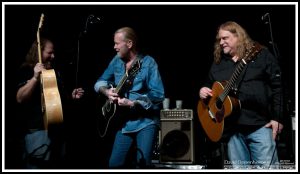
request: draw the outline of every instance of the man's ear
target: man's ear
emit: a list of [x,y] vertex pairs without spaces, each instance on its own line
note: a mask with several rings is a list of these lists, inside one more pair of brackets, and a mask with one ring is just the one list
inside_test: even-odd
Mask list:
[[128,40],[126,44],[128,48],[132,48],[133,44],[132,40]]

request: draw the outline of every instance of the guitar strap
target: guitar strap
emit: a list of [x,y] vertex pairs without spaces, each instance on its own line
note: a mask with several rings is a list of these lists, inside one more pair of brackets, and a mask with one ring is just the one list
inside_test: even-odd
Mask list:
[[[133,63],[131,64],[133,65],[138,61],[142,60],[141,59],[142,55],[137,55],[137,56]],[[137,73],[132,76],[131,75],[131,79],[134,79],[137,74]],[[141,63],[142,62],[140,62],[140,63]]]
[[142,55],[138,54],[136,58],[132,64],[133,65],[138,61],[142,60],[141,59]]
[[[136,61],[139,61],[141,65],[141,59],[142,55],[137,55],[136,59],[132,62],[132,65],[134,65],[138,62]],[[127,80],[131,81],[129,84],[133,83],[133,81],[138,73],[133,74],[135,75],[129,76],[131,77]],[[130,91],[126,90],[127,92],[126,92],[128,96],[128,93]]]
[[[249,61],[245,61],[248,62],[245,66],[239,77],[236,81],[233,87],[233,89],[232,89],[235,94],[237,94],[239,86],[240,86],[240,83],[244,77],[246,70],[248,66],[248,63],[252,62],[248,60]],[[255,50],[257,51],[253,52],[250,54],[251,56],[252,54],[251,58],[252,60],[253,56],[253,54],[252,53],[259,53],[261,51],[262,47],[260,44],[256,43],[253,45],[257,48]]]

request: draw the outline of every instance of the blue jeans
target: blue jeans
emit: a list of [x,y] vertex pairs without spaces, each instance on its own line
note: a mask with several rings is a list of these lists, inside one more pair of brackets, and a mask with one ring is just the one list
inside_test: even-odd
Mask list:
[[250,168],[261,169],[279,169],[279,164],[276,147],[276,143],[272,137],[272,129],[270,128],[263,127],[249,134],[237,133],[232,136],[229,141],[227,145],[228,149],[228,157],[229,161],[225,161],[225,165],[231,164],[234,169],[246,169]]
[[157,125],[153,124],[148,126],[137,132],[123,134],[120,129],[116,134],[111,156],[109,162],[109,168],[120,168],[124,167],[126,158],[134,139],[136,140],[136,151],[137,149],[136,155],[137,163],[141,168],[145,167],[147,168],[151,166],[152,154],[154,146],[156,139],[158,129]]
[[49,162],[50,158],[50,142],[51,142],[48,136],[48,132],[44,130],[39,130],[31,133],[28,133],[25,137],[25,149],[24,158],[26,162],[26,168],[33,169],[44,168],[47,162]]

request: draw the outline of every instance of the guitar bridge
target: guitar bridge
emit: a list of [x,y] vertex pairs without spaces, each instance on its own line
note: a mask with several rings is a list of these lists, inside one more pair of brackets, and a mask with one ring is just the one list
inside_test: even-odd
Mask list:
[[216,122],[216,120],[215,116],[211,111],[209,108],[208,111],[209,115],[214,122]]

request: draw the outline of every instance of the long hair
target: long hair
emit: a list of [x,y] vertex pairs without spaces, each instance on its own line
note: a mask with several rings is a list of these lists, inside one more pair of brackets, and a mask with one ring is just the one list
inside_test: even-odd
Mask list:
[[[36,39],[31,46],[31,47],[28,52],[26,56],[25,62],[24,62],[22,66],[28,66],[33,67],[39,62],[38,53],[38,44]],[[47,42],[52,42],[49,39],[45,38],[40,38],[41,51],[42,53],[44,49]]]
[[131,28],[129,27],[123,27],[119,29],[115,32],[115,34],[118,33],[123,33],[124,35],[125,42],[126,41],[131,40],[133,44],[132,48],[135,52],[137,48],[137,40],[138,40],[136,32]]
[[235,35],[238,39],[237,46],[237,50],[236,55],[237,55],[239,59],[241,59],[245,56],[246,52],[246,51],[250,49],[254,42],[249,36],[246,31],[245,29],[235,22],[231,21],[229,21],[220,25],[217,31],[216,40],[214,44],[214,61],[217,63],[219,63],[221,59],[222,51],[222,49],[220,45],[219,31],[222,29],[230,32]]

